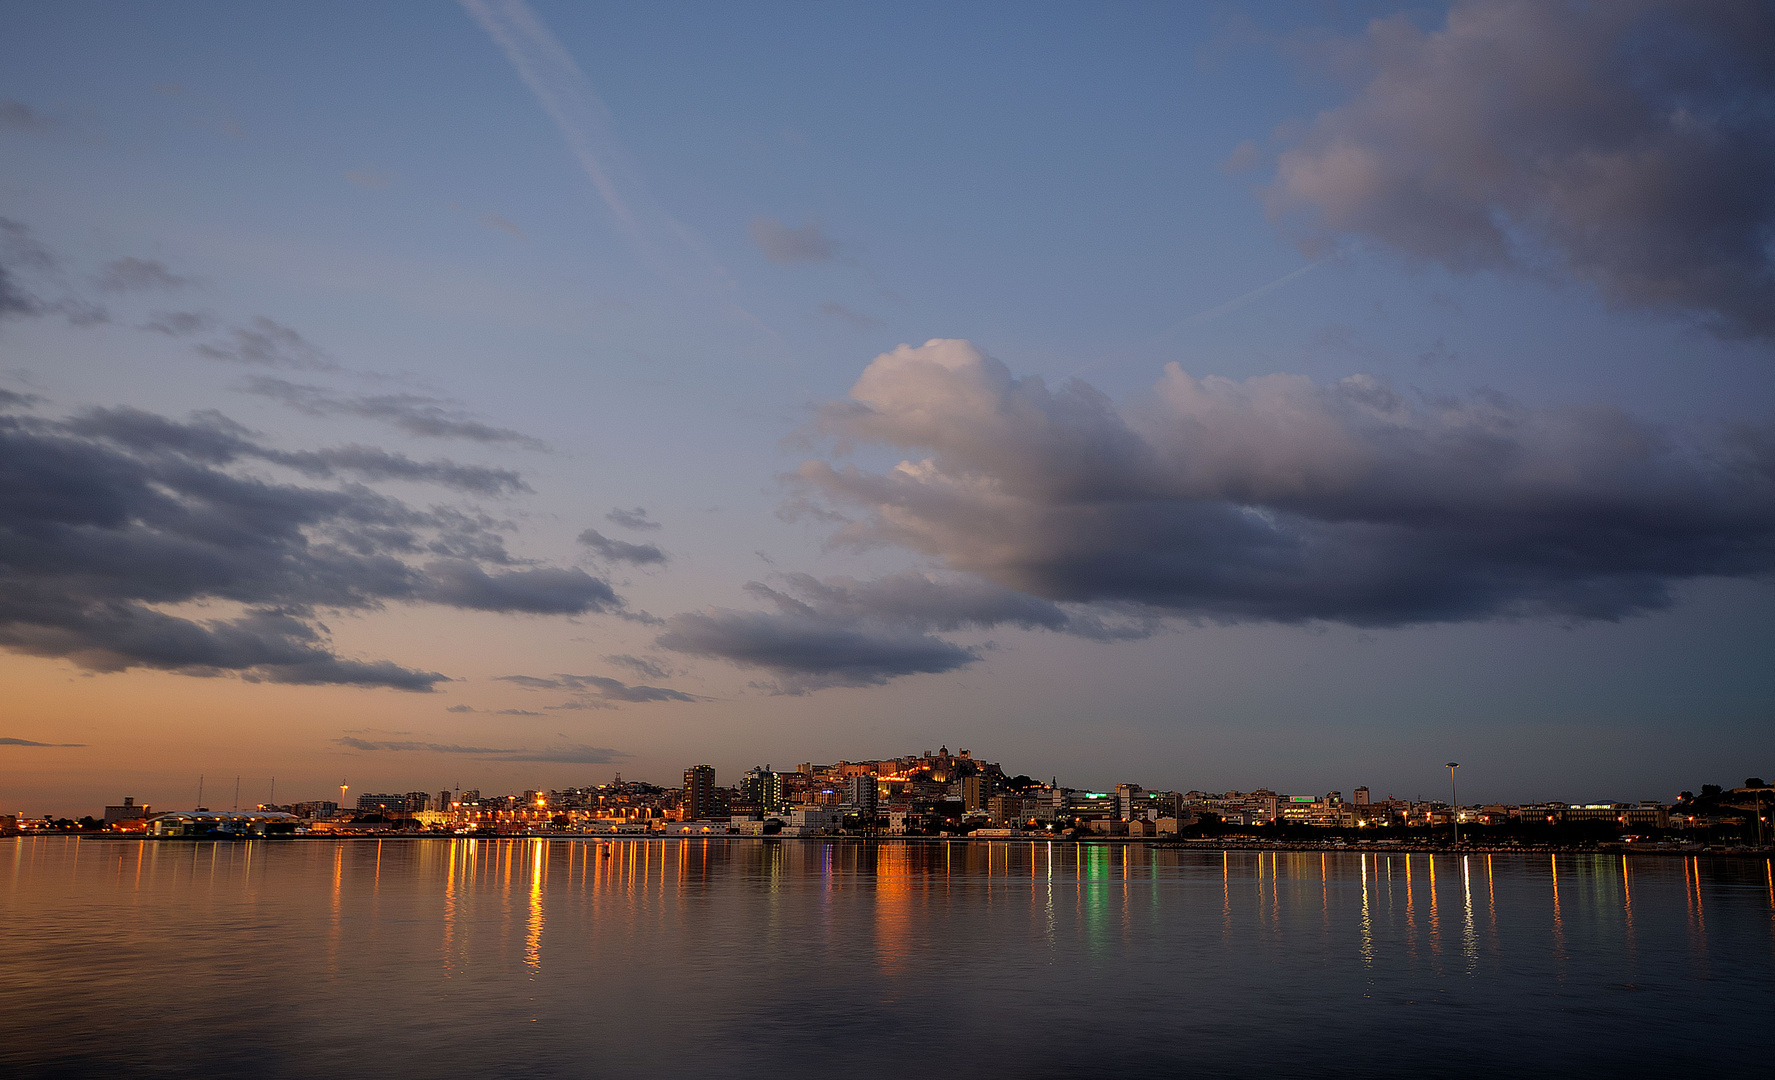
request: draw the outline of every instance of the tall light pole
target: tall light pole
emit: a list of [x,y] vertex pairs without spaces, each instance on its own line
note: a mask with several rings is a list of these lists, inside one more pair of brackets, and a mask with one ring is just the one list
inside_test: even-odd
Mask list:
[[1446,766],[1450,771],[1451,791],[1452,819],[1454,831],[1454,841],[1458,846],[1459,838],[1458,815],[1459,811],[1458,800],[1456,796],[1455,771],[1459,767],[1459,763],[1449,762]]

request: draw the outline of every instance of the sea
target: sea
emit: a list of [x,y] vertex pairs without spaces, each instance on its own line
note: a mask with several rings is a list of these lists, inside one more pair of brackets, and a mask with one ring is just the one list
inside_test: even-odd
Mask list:
[[1032,842],[866,842],[793,839],[466,839],[200,842],[24,837],[0,841],[0,1077],[793,1077],[1017,1080],[1046,1077],[1671,1077],[1711,1068],[1748,1076],[1775,1068],[1775,875],[1767,858],[1588,855],[1206,851],[1155,846]]

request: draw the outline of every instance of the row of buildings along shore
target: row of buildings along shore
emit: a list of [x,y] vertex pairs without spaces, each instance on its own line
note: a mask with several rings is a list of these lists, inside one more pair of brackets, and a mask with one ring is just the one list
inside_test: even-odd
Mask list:
[[1131,782],[1098,792],[1006,774],[1000,765],[945,748],[911,756],[829,764],[801,763],[791,772],[758,765],[724,786],[710,764],[688,767],[678,788],[621,779],[594,786],[498,795],[462,789],[359,794],[352,805],[324,799],[225,811],[202,809],[159,814],[129,798],[80,823],[21,817],[0,817],[0,829],[12,832],[80,826],[155,835],[432,832],[812,836],[851,835],[1009,837],[1037,833],[1156,839],[1215,830],[1289,826],[1365,830],[1514,825],[1587,826],[1630,834],[1745,826],[1747,814],[1760,839],[1775,795],[1758,777],[1729,792],[1707,784],[1699,797],[1687,791],[1675,801],[1467,805],[1374,797],[1368,787],[1310,795],[1284,794],[1266,789],[1221,792],[1150,790]]

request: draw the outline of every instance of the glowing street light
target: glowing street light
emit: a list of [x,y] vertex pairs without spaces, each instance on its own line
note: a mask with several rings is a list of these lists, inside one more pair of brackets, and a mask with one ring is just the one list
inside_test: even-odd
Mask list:
[[1454,833],[1454,841],[1458,846],[1459,840],[1459,834],[1458,815],[1459,811],[1458,800],[1456,796],[1455,771],[1460,765],[1454,762],[1450,762],[1445,765],[1450,771],[1452,818]]

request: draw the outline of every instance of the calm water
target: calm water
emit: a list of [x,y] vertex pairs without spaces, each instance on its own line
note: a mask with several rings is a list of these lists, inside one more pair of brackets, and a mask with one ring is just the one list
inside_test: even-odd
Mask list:
[[0,842],[0,1073],[8,1076],[147,1075],[397,1077],[707,1075],[764,1077],[1200,1075],[1302,1070],[1349,1076],[1650,1073],[1708,1065],[1767,1067],[1775,1058],[1775,880],[1767,861],[1213,853],[1018,844],[854,844],[689,840],[595,844],[534,840],[216,844],[21,839]]

